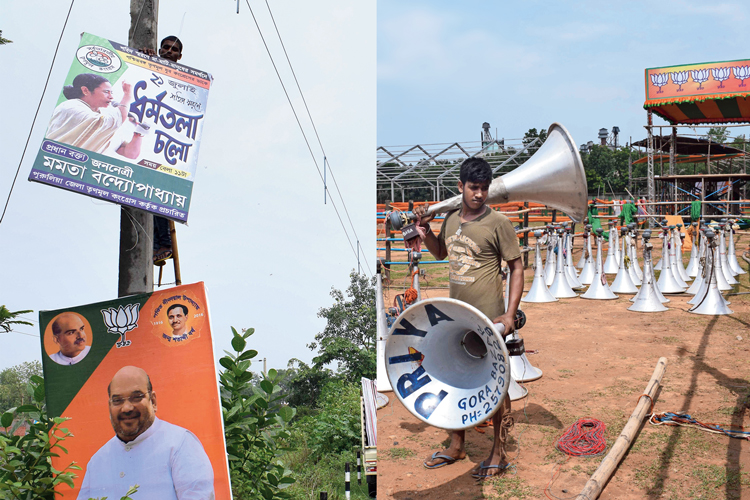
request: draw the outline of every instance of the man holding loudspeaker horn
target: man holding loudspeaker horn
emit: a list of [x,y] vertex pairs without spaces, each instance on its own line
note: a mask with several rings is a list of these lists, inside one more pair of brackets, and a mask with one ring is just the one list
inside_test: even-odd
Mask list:
[[[495,323],[503,323],[506,334],[513,331],[516,314],[523,290],[523,265],[516,235],[508,218],[485,205],[492,176],[492,168],[483,158],[469,158],[461,165],[458,186],[461,196],[461,205],[459,209],[448,212],[443,222],[439,236],[435,236],[430,229],[430,222],[434,217],[434,213],[427,214],[424,206],[417,206],[414,211],[419,225],[426,229],[424,241],[426,247],[437,260],[450,259],[450,297],[467,303],[477,308]],[[494,433],[494,440],[490,456],[473,469],[472,475],[479,479],[497,475],[506,467],[505,444],[509,429],[514,425],[510,414],[510,397],[506,395],[505,400],[492,418]],[[436,452],[424,464],[426,468],[436,468],[451,464],[465,457],[465,430],[450,431],[451,441],[447,449]],[[504,307],[501,267],[503,259],[511,270],[508,309]]]

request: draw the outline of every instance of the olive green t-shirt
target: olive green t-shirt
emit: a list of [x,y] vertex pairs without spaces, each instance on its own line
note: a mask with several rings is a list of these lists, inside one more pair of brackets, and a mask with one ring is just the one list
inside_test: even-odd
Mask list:
[[447,213],[438,237],[445,246],[448,253],[450,276],[450,297],[463,301],[477,308],[492,320],[505,312],[503,297],[503,283],[500,273],[502,260],[511,261],[521,256],[516,234],[508,218],[486,206],[483,214],[471,221],[461,223],[460,216],[461,209]]

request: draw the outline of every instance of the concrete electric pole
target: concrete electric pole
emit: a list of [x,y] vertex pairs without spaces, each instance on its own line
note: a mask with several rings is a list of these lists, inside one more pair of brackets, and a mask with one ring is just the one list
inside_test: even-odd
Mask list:
[[[153,230],[153,216],[148,212],[129,207],[121,206],[118,297],[153,291],[153,250],[152,246]],[[128,40],[128,46],[135,48],[150,48],[156,50],[157,44],[158,0],[130,0],[130,10],[131,24]]]

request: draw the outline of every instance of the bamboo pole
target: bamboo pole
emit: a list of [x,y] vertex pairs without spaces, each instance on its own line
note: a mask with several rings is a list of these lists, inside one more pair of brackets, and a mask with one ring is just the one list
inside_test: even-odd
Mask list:
[[622,458],[632,444],[632,440],[635,434],[640,427],[645,416],[652,409],[655,395],[666,369],[667,361],[666,357],[660,357],[644,393],[640,398],[638,403],[620,435],[615,442],[610,451],[604,458],[599,467],[587,482],[578,497],[587,500],[593,500],[598,498]]

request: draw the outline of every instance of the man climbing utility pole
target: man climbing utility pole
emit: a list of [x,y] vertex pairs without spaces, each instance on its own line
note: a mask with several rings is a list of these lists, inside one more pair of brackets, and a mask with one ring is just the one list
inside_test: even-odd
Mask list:
[[[152,246],[153,228],[153,217],[150,213],[130,207],[121,206],[118,297],[134,294],[153,291],[153,250]],[[143,47],[156,48],[157,44],[158,0],[130,0],[130,8],[131,24],[128,41],[129,47]]]

